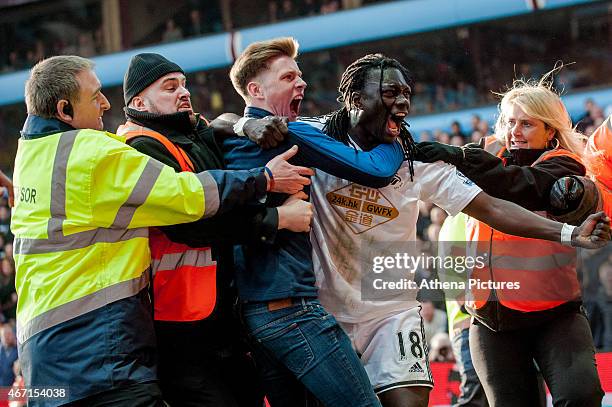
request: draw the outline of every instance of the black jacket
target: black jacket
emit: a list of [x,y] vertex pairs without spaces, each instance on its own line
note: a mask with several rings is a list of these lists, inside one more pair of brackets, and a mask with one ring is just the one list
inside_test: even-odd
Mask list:
[[531,211],[539,211],[550,210],[550,194],[553,184],[560,178],[571,175],[585,176],[585,166],[571,158],[564,156],[554,157],[531,166],[532,162],[521,162],[519,157],[506,151],[504,155],[506,162],[505,167],[501,159],[487,152],[475,144],[469,144],[465,149],[465,160],[456,165],[460,171],[480,187],[488,194],[495,197],[513,202]]

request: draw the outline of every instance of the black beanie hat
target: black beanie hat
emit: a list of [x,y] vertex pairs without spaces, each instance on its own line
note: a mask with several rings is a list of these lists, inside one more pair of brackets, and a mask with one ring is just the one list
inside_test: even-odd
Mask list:
[[155,81],[168,73],[177,72],[184,73],[183,69],[176,64],[170,61],[161,55],[153,53],[142,53],[134,56],[131,60],[127,71],[124,77],[123,88],[125,105],[127,106],[133,97],[137,95]]

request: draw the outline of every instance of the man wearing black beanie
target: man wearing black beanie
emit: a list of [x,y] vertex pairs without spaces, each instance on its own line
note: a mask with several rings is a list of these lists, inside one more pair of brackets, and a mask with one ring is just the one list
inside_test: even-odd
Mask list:
[[133,97],[137,95],[158,79],[169,73],[180,73],[184,75],[184,72],[181,67],[165,58],[161,55],[153,53],[141,53],[132,58],[128,69],[124,77],[124,100],[127,107]]
[[[164,399],[173,406],[261,406],[263,397],[258,385],[254,368],[242,345],[240,330],[231,313],[235,295],[232,288],[233,268],[233,243],[273,244],[278,229],[286,228],[293,231],[305,231],[309,224],[310,204],[298,199],[291,199],[281,207],[248,206],[208,220],[151,230],[152,267],[154,275],[154,314],[159,356],[158,373]],[[132,147],[172,167],[178,172],[223,169],[223,156],[205,119],[193,111],[184,73],[181,67],[158,54],[144,53],[133,57],[124,78],[124,92],[126,123],[118,128],[117,134],[125,136]],[[309,169],[298,169],[303,175],[312,174]],[[239,391],[233,391],[236,384],[240,385]]]

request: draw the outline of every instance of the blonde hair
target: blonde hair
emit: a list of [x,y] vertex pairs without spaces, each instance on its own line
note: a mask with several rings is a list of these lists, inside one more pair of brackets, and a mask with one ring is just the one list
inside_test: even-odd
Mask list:
[[499,115],[495,127],[495,136],[501,144],[505,146],[507,133],[505,109],[513,105],[518,106],[529,116],[542,121],[548,127],[556,131],[553,137],[559,141],[559,147],[581,156],[583,152],[586,137],[572,127],[572,122],[569,114],[559,95],[553,89],[553,75],[563,66],[559,66],[547,73],[538,81],[518,79],[514,81],[511,89],[502,94],[497,94],[502,97],[498,107]]
[[95,64],[90,60],[78,56],[70,55],[64,56],[56,56],[43,60],[38,63],[31,69],[30,76],[26,82],[25,87],[25,99],[28,114],[32,114],[46,118],[51,118],[55,117],[58,102],[63,99],[73,103],[78,102],[80,88],[76,77],[80,72],[93,69]]
[[233,85],[237,92],[245,99],[249,97],[247,87],[248,83],[262,71],[269,68],[270,61],[281,56],[287,56],[294,59],[298,56],[299,43],[292,37],[282,37],[264,41],[256,42],[249,45],[235,61],[230,71],[229,75]]

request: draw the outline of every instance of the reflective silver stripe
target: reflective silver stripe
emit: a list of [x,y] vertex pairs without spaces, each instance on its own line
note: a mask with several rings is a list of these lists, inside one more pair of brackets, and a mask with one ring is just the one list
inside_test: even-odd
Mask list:
[[50,212],[51,216],[48,225],[48,235],[49,239],[55,239],[63,236],[63,222],[66,217],[65,205],[66,199],[66,179],[68,159],[72,150],[77,135],[80,130],[74,130],[63,133],[60,137],[55,155],[51,183]]
[[492,261],[493,269],[508,269],[512,270],[539,271],[547,271],[571,265],[575,260],[575,253],[556,253],[546,256],[529,257],[507,256],[493,256]]
[[113,302],[136,295],[148,285],[148,270],[145,270],[139,277],[115,284],[78,299],[72,301],[50,310],[35,317],[27,323],[21,325],[18,318],[17,331],[18,342],[22,344],[34,335],[44,330],[95,310]]
[[211,250],[191,250],[181,253],[168,253],[163,255],[161,259],[153,259],[152,266],[154,272],[172,270],[174,270],[182,266],[192,266],[201,267],[215,265],[217,262],[212,261]]
[[127,200],[119,209],[111,228],[118,229],[126,229],[129,225],[137,208],[144,203],[152,190],[163,168],[163,164],[153,159],[149,159],[134,188]]
[[205,199],[205,211],[203,217],[210,217],[216,214],[219,208],[220,202],[218,186],[215,180],[209,173],[205,172],[201,172],[196,174],[201,183],[203,187]]
[[130,240],[136,238],[148,238],[148,228],[128,229],[130,230],[118,229],[98,228],[93,230],[77,233],[57,239],[42,239],[14,238],[14,253],[23,255],[59,252],[84,248],[92,245],[96,243],[111,243]]

